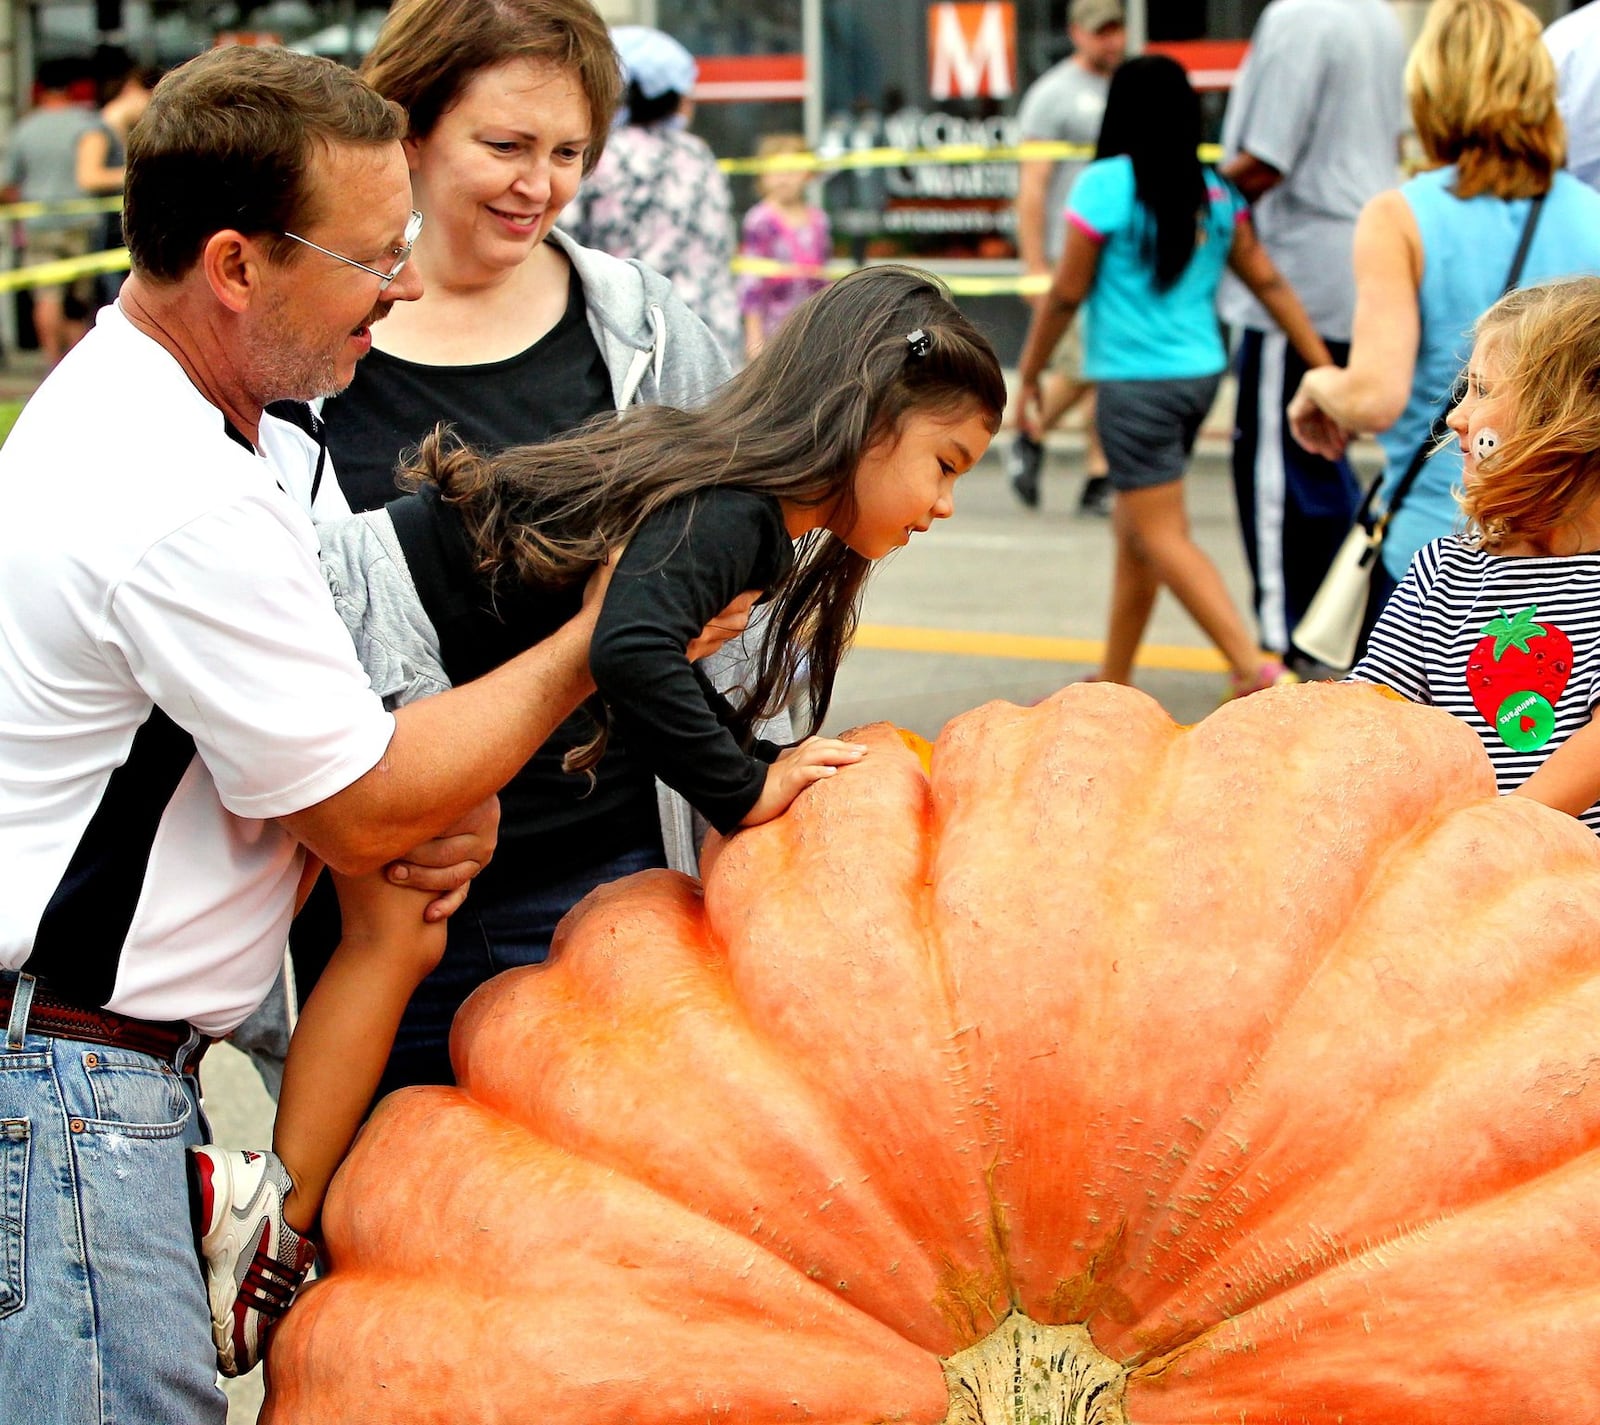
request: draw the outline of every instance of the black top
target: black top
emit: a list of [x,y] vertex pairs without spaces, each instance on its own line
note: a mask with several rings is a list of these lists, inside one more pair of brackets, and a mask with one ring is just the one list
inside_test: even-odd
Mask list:
[[[776,746],[758,740],[747,754],[727,727],[733,709],[685,653],[707,622],[743,591],[771,589],[794,565],[793,547],[775,497],[719,487],[673,501],[652,515],[631,539],[608,588],[591,646],[591,673],[611,715],[612,736],[625,735],[635,759],[681,794],[719,830],[732,831],[759,798]],[[389,506],[391,519],[426,612],[436,628],[445,669],[453,679],[477,676],[540,641],[574,614],[581,597],[581,584],[562,590],[484,578],[476,569],[457,512],[429,487]]]
[[577,427],[595,415],[615,410],[610,374],[588,323],[582,285],[575,269],[571,272],[567,308],[556,326],[523,352],[499,362],[459,366],[421,365],[373,349],[357,366],[355,378],[345,392],[324,402],[323,414],[337,480],[354,512],[378,509],[403,493],[395,484],[396,467],[440,421],[448,422],[466,443],[489,454],[517,444],[541,443]]
[[[514,444],[543,442],[614,408],[609,374],[588,322],[582,284],[573,270],[566,310],[555,327],[522,353],[502,361],[468,366],[431,366],[408,362],[374,349],[358,366],[355,379],[344,393],[325,402],[323,412],[334,471],[353,511],[376,509],[401,496],[393,478],[398,463],[442,420],[477,449],[491,454]],[[475,888],[480,900],[498,880],[537,881],[644,846],[659,845],[660,831],[653,786],[647,770],[629,756],[625,737],[612,737],[590,790],[589,778],[562,771],[564,753],[589,741],[596,729],[595,719],[582,709],[565,721],[501,793],[500,849]],[[579,593],[554,597],[542,638],[578,611]],[[455,675],[477,676],[482,667]]]
[[708,621],[743,591],[771,589],[794,565],[794,551],[777,498],[740,489],[715,487],[670,503],[649,518],[631,540],[612,578],[590,647],[591,672],[611,714],[613,730],[623,736],[634,754],[724,833],[734,829],[759,798],[774,746],[759,743],[753,756],[743,751],[723,723],[731,709],[684,652]]

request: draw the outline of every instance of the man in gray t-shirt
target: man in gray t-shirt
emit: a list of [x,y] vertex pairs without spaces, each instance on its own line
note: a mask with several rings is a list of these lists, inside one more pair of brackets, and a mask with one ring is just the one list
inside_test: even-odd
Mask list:
[[[76,162],[79,139],[98,125],[97,114],[73,101],[69,89],[73,76],[66,64],[57,61],[41,65],[38,76],[41,92],[38,103],[17,124],[10,136],[1,176],[9,197],[27,202],[56,203],[87,197],[77,182]],[[85,277],[71,287],[82,310],[67,312],[67,286],[59,283],[35,287],[32,291],[33,320],[42,354],[52,367],[83,335],[92,279]],[[25,218],[26,248],[23,265],[34,265],[86,255],[103,222],[102,215],[52,213]]]
[[[1405,46],[1390,0],[1271,0],[1261,15],[1223,123],[1224,173],[1253,204],[1252,221],[1269,256],[1294,288],[1338,362],[1347,355],[1354,307],[1353,236],[1357,217],[1368,199],[1396,184],[1399,141],[1405,125],[1403,77]],[[1239,334],[1239,401],[1234,444],[1234,476],[1263,648],[1290,655],[1293,630],[1348,529],[1360,495],[1348,465],[1315,458],[1292,441],[1284,411],[1305,369],[1281,332],[1241,284],[1229,276],[1218,295],[1221,315]]]
[[[1025,93],[1017,115],[1021,142],[1068,142],[1088,149],[1084,158],[1061,161],[1032,159],[1021,162],[1016,210],[1017,243],[1025,274],[1049,276],[1064,245],[1065,207],[1072,184],[1088,161],[1098,140],[1111,75],[1123,58],[1126,46],[1122,0],[1074,0],[1069,11],[1069,30],[1074,53],[1045,72]],[[1080,344],[1074,328],[1064,338],[1051,365],[1042,414],[1045,430],[1092,394],[1092,387],[1080,379],[1079,363]],[[1007,455],[1007,467],[1015,493],[1030,507],[1038,504],[1043,448],[1024,433],[1019,433]],[[1092,419],[1089,425],[1089,482],[1079,507],[1087,512],[1108,513],[1110,496],[1104,457],[1094,437]],[[1027,299],[1036,309],[1043,297],[1031,297]]]
[[1560,110],[1567,127],[1568,144],[1567,167],[1575,176],[1600,189],[1600,5],[1586,4],[1555,21],[1545,30],[1544,41],[1556,66]]

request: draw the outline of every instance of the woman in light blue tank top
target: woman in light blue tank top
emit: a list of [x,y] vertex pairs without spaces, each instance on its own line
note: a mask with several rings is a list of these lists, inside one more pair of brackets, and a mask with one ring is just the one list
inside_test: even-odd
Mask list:
[[[1563,276],[1600,272],[1600,195],[1559,168],[1565,157],[1565,133],[1557,107],[1554,69],[1534,15],[1515,0],[1436,0],[1406,67],[1406,93],[1430,170],[1372,200],[1360,216],[1355,242],[1356,311],[1348,367],[1307,373],[1289,410],[1295,437],[1310,450],[1332,457],[1353,433],[1378,432],[1385,459],[1380,509],[1441,412],[1471,350],[1473,323],[1501,295],[1535,196],[1546,195],[1518,285],[1532,285]],[[1457,527],[1458,513],[1451,491],[1461,476],[1461,451],[1453,440],[1430,457],[1388,526],[1366,626],[1371,625],[1419,547]]]

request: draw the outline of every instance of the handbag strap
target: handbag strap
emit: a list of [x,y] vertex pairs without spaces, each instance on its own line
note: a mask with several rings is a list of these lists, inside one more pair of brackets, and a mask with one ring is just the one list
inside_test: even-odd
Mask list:
[[[1448,414],[1455,403],[1447,396],[1444,408],[1434,419],[1427,434],[1419,444],[1394,490],[1378,523],[1379,529],[1391,519],[1414,484],[1432,453],[1446,439]],[[1502,297],[1518,286],[1544,204],[1546,195],[1541,193],[1532,199],[1510,267],[1500,293]],[[1381,479],[1369,489],[1358,517],[1365,519]]]

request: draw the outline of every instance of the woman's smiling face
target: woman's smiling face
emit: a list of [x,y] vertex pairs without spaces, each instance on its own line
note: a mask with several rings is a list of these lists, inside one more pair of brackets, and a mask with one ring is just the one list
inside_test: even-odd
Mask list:
[[406,140],[416,204],[427,219],[419,251],[425,260],[477,275],[515,268],[543,241],[577,190],[593,131],[588,101],[575,73],[545,63],[517,58],[478,72],[427,136]]

